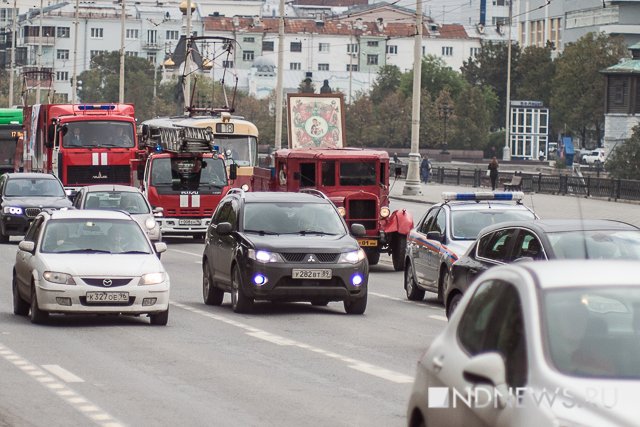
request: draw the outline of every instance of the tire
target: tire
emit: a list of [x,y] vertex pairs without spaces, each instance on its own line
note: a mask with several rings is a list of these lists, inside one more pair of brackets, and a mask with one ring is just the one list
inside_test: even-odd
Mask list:
[[253,299],[246,296],[243,289],[241,275],[239,269],[235,266],[232,273],[232,307],[234,312],[239,313],[247,313],[251,311],[253,306]]
[[380,255],[380,251],[379,253],[376,249],[375,251],[371,250],[373,251],[366,251],[367,260],[369,265],[375,265],[379,263]]
[[220,289],[215,286],[212,280],[209,265],[206,259],[203,266],[203,299],[205,304],[212,305],[221,306],[224,296],[224,292]]
[[406,253],[406,235],[396,234],[392,241],[392,259],[395,272],[396,271],[400,271],[404,269],[404,261]]
[[462,294],[458,293],[456,293],[452,298],[447,308],[446,315],[449,320],[454,311],[462,298]]
[[404,280],[404,285],[406,293],[408,299],[412,301],[419,301],[423,300],[425,295],[425,291],[419,288],[414,278],[413,269],[411,264],[409,263],[405,269]]
[[30,310],[30,317],[31,323],[36,324],[45,324],[49,316],[47,312],[40,310],[37,300],[37,296],[35,286],[32,286],[32,292]]
[[329,302],[329,300],[315,299],[317,300],[312,300],[311,303],[314,306],[327,306]]
[[360,315],[364,313],[366,309],[367,303],[367,293],[362,297],[357,299],[351,300],[346,300],[343,302],[345,311],[348,314],[356,314]]
[[441,303],[443,302],[444,293],[450,281],[450,273],[446,265],[443,272],[441,269],[440,277],[441,279],[438,286],[437,300]]
[[166,326],[168,322],[169,311],[168,307],[167,310],[161,312],[149,314],[150,322],[151,325],[158,326]]
[[30,307],[29,304],[20,297],[17,285],[16,277],[14,275],[12,284],[13,292],[13,311],[15,315],[25,316],[29,314]]

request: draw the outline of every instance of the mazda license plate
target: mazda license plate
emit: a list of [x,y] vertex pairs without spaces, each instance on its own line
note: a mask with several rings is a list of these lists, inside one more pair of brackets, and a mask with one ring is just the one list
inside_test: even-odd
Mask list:
[[128,292],[86,292],[86,298],[87,302],[129,302],[129,296]]
[[328,280],[332,278],[332,269],[292,269],[292,279],[315,279]]
[[359,243],[361,247],[374,247],[378,246],[378,241],[374,239],[358,239],[358,243]]
[[202,222],[198,219],[180,219],[179,221],[179,225],[200,225],[201,223]]

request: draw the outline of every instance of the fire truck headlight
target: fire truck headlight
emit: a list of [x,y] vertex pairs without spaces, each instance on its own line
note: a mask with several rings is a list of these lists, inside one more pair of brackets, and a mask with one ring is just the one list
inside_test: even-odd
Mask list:
[[380,217],[383,218],[387,218],[390,214],[390,209],[387,207],[382,207],[380,210]]
[[148,230],[152,230],[156,226],[156,222],[155,219],[151,218],[147,218],[145,221],[145,226]]
[[243,184],[241,187],[242,190],[246,192],[247,191],[249,191],[249,185],[247,184]]
[[22,215],[23,213],[23,209],[20,207],[6,206],[8,207],[4,207],[3,211],[5,214],[18,215]]
[[344,217],[346,215],[346,211],[344,207],[338,207],[338,211],[341,216]]

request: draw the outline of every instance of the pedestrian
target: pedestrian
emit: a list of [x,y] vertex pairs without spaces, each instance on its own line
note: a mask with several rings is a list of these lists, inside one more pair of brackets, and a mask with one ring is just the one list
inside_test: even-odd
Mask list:
[[394,152],[393,156],[393,160],[395,164],[400,164],[402,163],[398,156],[398,153],[396,152]]
[[498,175],[498,169],[499,165],[496,157],[494,156],[490,162],[488,166],[489,176],[491,181],[492,191],[495,191]]
[[426,155],[425,156],[421,163],[420,170],[421,182],[426,183],[424,184],[428,183],[432,168],[431,163]]
[[544,161],[544,152],[545,151],[541,150],[539,152],[539,161]]

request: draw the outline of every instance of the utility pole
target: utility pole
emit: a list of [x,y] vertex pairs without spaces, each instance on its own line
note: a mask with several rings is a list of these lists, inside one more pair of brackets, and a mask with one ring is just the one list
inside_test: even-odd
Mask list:
[[511,159],[511,153],[509,141],[510,139],[510,97],[511,75],[511,39],[512,17],[512,0],[509,3],[508,33],[508,41],[507,50],[508,54],[507,77],[505,116],[505,142],[502,159],[508,161]]
[[121,37],[120,60],[120,64],[119,87],[119,102],[120,104],[124,103],[124,99],[125,71],[125,16],[125,0],[121,0]]
[[422,31],[423,23],[422,0],[417,0],[416,9],[416,32],[414,40],[414,56],[413,79],[412,116],[411,151],[409,155],[409,160],[406,180],[403,190],[403,195],[417,195],[422,193],[420,185],[419,174],[420,156],[419,152],[420,122],[421,71],[422,51]]
[[9,83],[9,108],[13,107],[14,103],[14,83],[15,61],[16,40],[17,34],[17,0],[14,0],[13,4],[12,19],[12,41],[11,60]]
[[277,80],[276,87],[276,114],[275,135],[274,148],[277,150],[282,147],[282,133],[283,111],[283,89],[284,55],[284,23],[285,5],[284,0],[279,0],[279,11],[278,50]]
[[184,86],[184,94],[185,106],[189,108],[191,107],[191,96],[190,73],[190,65],[188,61],[191,56],[190,50],[191,48],[191,27],[192,9],[192,5],[191,0],[187,0],[186,23],[186,30],[185,49],[186,55],[184,63],[184,71],[185,75]]
[[43,0],[40,0],[39,32],[38,52],[37,61],[37,67],[38,71],[37,76],[36,100],[36,104],[40,104],[41,94],[42,70],[42,49],[43,25],[42,21],[43,17]]
[[74,34],[74,49],[73,60],[72,93],[72,104],[76,104],[77,90],[77,61],[78,39],[79,17],[79,0],[76,0],[75,9]]

